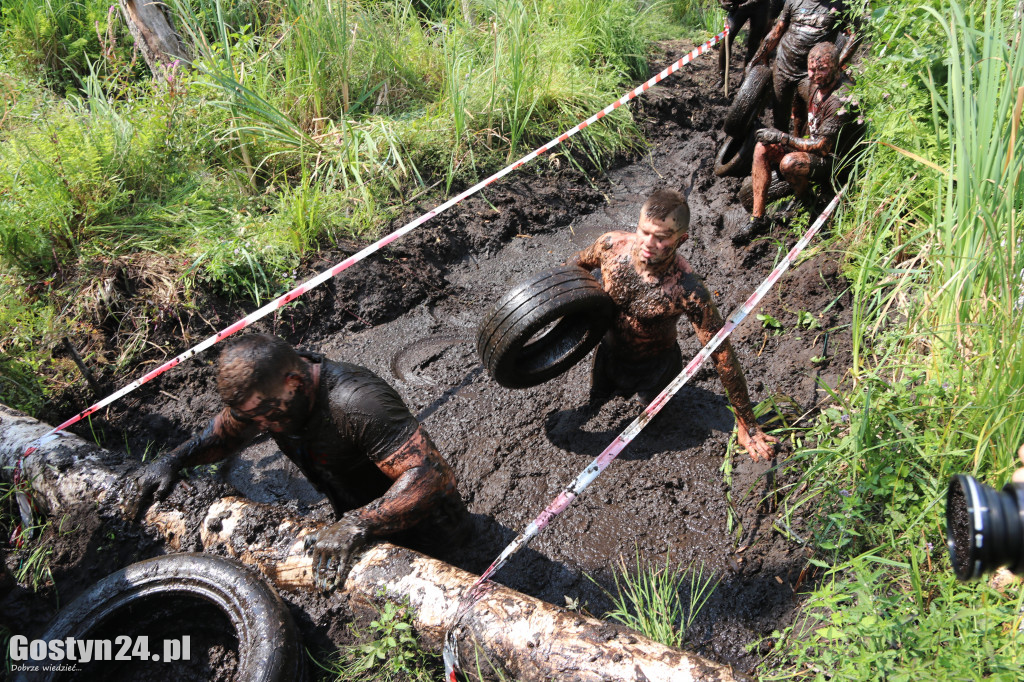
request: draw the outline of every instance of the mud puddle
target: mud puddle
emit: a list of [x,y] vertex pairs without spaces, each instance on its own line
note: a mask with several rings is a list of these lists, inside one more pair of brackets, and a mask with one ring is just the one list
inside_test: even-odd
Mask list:
[[[691,237],[680,249],[705,280],[723,316],[744,301],[796,239],[780,232],[743,250],[731,246],[730,235],[747,217],[734,196],[740,180],[715,178],[711,172],[727,100],[709,85],[715,80],[714,56],[700,59],[646,95],[636,110],[653,144],[645,156],[589,179],[568,171],[516,176],[436,219],[380,255],[349,270],[298,307],[258,327],[333,358],[367,365],[395,386],[456,470],[460,489],[476,522],[471,543],[440,558],[477,573],[641,411],[639,403],[616,397],[594,414],[584,409],[589,389],[589,358],[558,379],[528,390],[509,390],[496,385],[480,367],[475,348],[476,326],[490,307],[518,278],[561,263],[606,230],[634,228],[642,200],[656,187],[683,187],[698,167],[691,203]],[[731,482],[722,469],[734,421],[715,370],[708,364],[564,515],[495,577],[501,583],[559,605],[571,600],[598,616],[607,609],[612,567],[650,561],[702,565],[721,581],[690,632],[688,647],[718,661],[751,671],[764,653],[753,644],[791,622],[808,556],[803,548],[774,531],[773,490],[788,476],[785,451],[771,464],[754,464],[746,453],[733,453]],[[751,316],[731,337],[755,402],[774,396],[795,413],[805,413],[827,397],[820,384],[835,385],[849,364],[849,299],[833,254],[819,253],[786,275],[758,308],[782,325],[778,334]],[[95,424],[115,449],[128,442],[136,459],[148,442],[155,451],[171,447],[206,422],[218,407],[212,368],[215,351],[132,395]],[[211,478],[194,480],[189,491],[175,491],[199,510],[234,488],[256,501],[279,503],[328,520],[328,506],[266,440]],[[64,604],[88,576],[162,551],[154,542],[139,541],[137,529],[123,531],[133,544],[103,553],[81,537],[54,574]],[[285,594],[310,647],[325,649],[347,639],[345,608],[336,599]],[[691,326],[683,319],[679,337],[687,360],[700,350]],[[652,62],[666,64],[687,51],[688,45],[670,43]],[[798,328],[799,313],[813,313],[821,328]],[[313,272],[340,259],[334,251],[309,264]],[[209,313],[214,324],[231,323],[234,310]],[[49,606],[33,613],[33,627],[43,628]],[[6,600],[38,600],[21,592]],[[820,361],[828,329],[828,358]],[[185,537],[181,550],[195,549]]]

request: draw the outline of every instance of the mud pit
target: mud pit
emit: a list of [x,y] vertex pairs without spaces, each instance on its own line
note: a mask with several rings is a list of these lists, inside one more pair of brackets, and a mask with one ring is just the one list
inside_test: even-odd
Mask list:
[[[720,129],[727,100],[709,85],[716,80],[714,55],[703,57],[642,97],[635,110],[652,143],[649,153],[588,179],[548,158],[539,160],[540,176],[522,172],[471,199],[307,296],[302,303],[255,327],[332,357],[366,365],[391,382],[425,425],[458,475],[459,488],[475,520],[475,535],[465,548],[438,557],[476,574],[642,410],[639,403],[615,397],[595,414],[584,410],[589,388],[589,358],[558,379],[526,391],[501,388],[483,372],[475,352],[476,324],[516,279],[558,264],[608,230],[634,228],[642,200],[657,186],[682,187],[700,162],[704,163],[691,198],[691,237],[680,249],[704,278],[723,316],[731,312],[752,292],[796,239],[776,227],[774,237],[737,250],[728,239],[747,216],[735,198],[740,180],[714,178],[711,162],[724,136]],[[775,511],[764,500],[787,474],[784,450],[772,464],[754,464],[744,452],[734,454],[731,487],[720,471],[734,421],[714,368],[708,363],[578,501],[495,577],[503,584],[561,606],[570,598],[598,616],[610,606],[604,591],[621,556],[662,562],[669,547],[676,563],[702,562],[722,581],[690,632],[688,647],[710,658],[751,672],[771,642],[747,648],[790,622],[799,604],[798,588],[806,583],[807,551],[773,530]],[[731,336],[755,403],[772,396],[792,398],[803,413],[827,397],[818,383],[835,384],[849,363],[849,300],[833,254],[824,252],[787,274],[756,311],[778,318],[786,332],[775,336],[752,316]],[[151,442],[151,451],[168,449],[202,426],[220,405],[213,386],[216,349],[121,400],[92,425],[114,450],[127,444],[136,459]],[[234,488],[255,501],[277,503],[328,520],[329,506],[266,440],[217,473],[178,486],[174,499],[190,500],[199,515],[211,501]],[[55,538],[54,577],[63,604],[85,585],[128,563],[166,550],[131,525],[101,526],[92,519],[79,533]],[[347,640],[343,600],[288,593],[286,597],[312,651]],[[33,597],[18,589],[0,603],[16,632],[40,633],[53,613],[52,589]],[[810,358],[823,355],[824,333],[797,329],[797,312],[812,312],[829,332],[828,360],[816,365]],[[203,313],[218,329],[233,321],[240,311],[221,304]],[[686,319],[680,322],[680,338],[686,360],[700,348]],[[668,43],[652,62],[668,64],[691,46]],[[345,250],[322,253],[308,268],[313,273],[343,258]],[[45,418],[54,423],[88,403],[70,400]],[[727,531],[729,491],[743,531]],[[179,549],[196,549],[197,518]],[[426,203],[409,210],[408,219],[431,207]],[[91,427],[72,429],[88,438]],[[195,327],[196,338],[211,331]]]

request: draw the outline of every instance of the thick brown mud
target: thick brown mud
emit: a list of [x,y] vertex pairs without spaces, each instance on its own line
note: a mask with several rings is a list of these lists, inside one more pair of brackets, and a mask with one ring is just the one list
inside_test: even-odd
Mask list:
[[[468,545],[439,557],[476,574],[641,412],[642,405],[619,396],[595,411],[588,410],[589,358],[551,382],[524,391],[501,388],[482,371],[474,345],[478,323],[515,280],[565,261],[605,231],[635,227],[641,203],[655,187],[684,188],[696,170],[690,237],[679,249],[705,281],[724,317],[745,300],[798,237],[777,226],[769,238],[738,250],[729,239],[746,216],[735,195],[741,181],[713,177],[712,162],[721,141],[726,98],[714,90],[715,57],[699,59],[641,99],[634,109],[652,142],[649,153],[588,177],[548,159],[484,191],[316,291],[280,315],[256,326],[335,359],[364,364],[392,383],[424,425],[455,470],[476,529]],[[687,646],[710,658],[751,672],[770,645],[770,632],[790,624],[810,579],[807,550],[789,534],[803,535],[799,522],[781,535],[774,501],[783,483],[793,479],[785,446],[771,463],[754,463],[743,451],[731,455],[731,481],[722,471],[734,419],[714,368],[708,363],[575,504],[495,577],[499,582],[556,604],[575,603],[598,616],[608,609],[613,567],[651,561],[702,565],[721,581],[689,633]],[[731,337],[755,403],[771,397],[793,415],[808,412],[828,399],[824,386],[835,386],[849,365],[849,296],[834,253],[821,252],[786,274],[757,309],[781,323],[781,334],[751,316]],[[107,446],[135,459],[168,449],[202,426],[219,406],[214,383],[216,348],[127,397],[91,423]],[[64,604],[88,583],[135,560],[166,551],[135,526],[102,524],[85,518],[79,533],[54,536],[54,587],[34,597],[19,587],[0,604],[14,631],[38,634],[52,615],[54,590]],[[232,463],[180,485],[173,494],[201,511],[216,497],[235,490],[259,502],[275,502],[328,520],[330,507],[266,440]],[[311,651],[325,649],[348,638],[343,600],[308,594],[285,594]],[[221,304],[203,313],[215,328],[229,324],[240,311]],[[85,391],[54,408],[53,423],[88,404]],[[700,348],[685,318],[678,328],[686,360]],[[309,273],[339,261],[347,251],[335,249],[310,260]],[[661,66],[679,57],[690,46],[670,43],[651,62]],[[197,550],[195,523],[179,549]],[[800,328],[801,313],[812,313],[820,328]],[[432,206],[425,202],[408,210],[411,218]],[[89,425],[72,429],[89,438]],[[196,339],[213,328],[195,327]],[[118,385],[143,372],[141,366]]]

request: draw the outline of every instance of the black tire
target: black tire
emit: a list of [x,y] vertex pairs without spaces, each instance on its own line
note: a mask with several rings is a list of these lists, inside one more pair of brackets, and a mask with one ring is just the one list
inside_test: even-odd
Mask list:
[[536,274],[513,288],[497,303],[484,319],[479,329],[477,347],[483,366],[493,379],[507,388],[525,388],[537,385],[563,373],[573,366],[598,344],[612,322],[615,307],[612,300],[590,273],[577,266],[563,266]]
[[749,174],[752,168],[754,149],[756,142],[753,131],[740,138],[727,137],[723,143],[716,157],[714,172],[717,177],[741,177]]
[[734,137],[742,137],[748,132],[772,89],[772,70],[765,65],[756,65],[750,69],[746,77],[734,97],[725,117],[723,128],[727,135]]
[[[783,178],[781,178],[777,172],[773,171],[771,177],[766,199],[766,205],[779,200],[791,194],[792,189],[788,182]],[[753,207],[753,197],[752,178],[749,176],[743,180],[737,194],[739,200],[747,211],[752,211]]]
[[[182,553],[158,557],[131,565],[100,580],[60,612],[41,639],[47,642],[72,638],[79,640],[100,638],[113,640],[113,654],[120,652],[115,637],[159,630],[168,635],[176,625],[172,639],[203,630],[212,620],[203,611],[216,611],[216,619],[228,623],[238,644],[238,661],[234,679],[264,682],[298,682],[305,679],[305,661],[297,629],[287,608],[275,591],[259,576],[238,562],[210,555]],[[93,673],[108,679],[118,679],[117,662],[97,661],[91,673],[86,664],[78,663],[79,672],[16,673],[13,680],[84,680]],[[146,673],[156,672],[158,666],[166,666],[167,679],[182,679],[172,662],[151,660],[143,663]],[[150,637],[150,654],[163,654],[161,637]],[[135,675],[130,670],[120,670],[120,679],[130,679]],[[137,657],[125,665],[136,665],[135,672],[143,670]]]

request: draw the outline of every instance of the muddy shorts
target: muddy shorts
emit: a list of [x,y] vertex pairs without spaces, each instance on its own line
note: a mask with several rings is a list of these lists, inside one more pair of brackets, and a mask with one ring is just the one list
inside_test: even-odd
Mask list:
[[671,380],[681,372],[683,367],[682,353],[677,343],[673,343],[672,347],[659,355],[638,360],[624,352],[613,349],[606,336],[595,353],[592,369],[591,403],[602,402],[616,394],[628,397],[636,395],[645,403],[651,402]]

